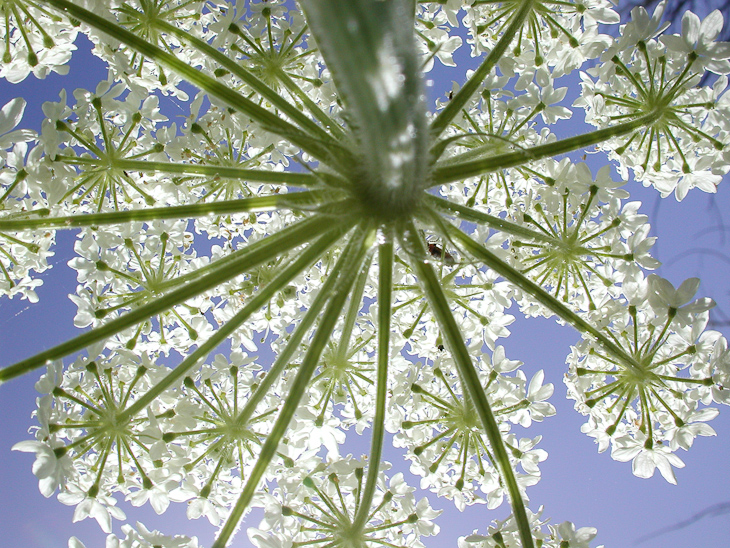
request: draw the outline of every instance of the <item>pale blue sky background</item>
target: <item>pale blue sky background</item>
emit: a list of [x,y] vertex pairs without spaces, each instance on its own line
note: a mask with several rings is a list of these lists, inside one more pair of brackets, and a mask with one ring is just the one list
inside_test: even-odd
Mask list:
[[[512,311],[518,320],[511,326],[512,336],[502,342],[510,358],[524,361],[528,375],[542,368],[556,389],[551,402],[558,408],[558,415],[530,428],[525,435],[544,435],[540,446],[549,452],[549,459],[541,465],[542,481],[529,490],[533,510],[542,504],[554,524],[568,519],[578,526],[596,526],[600,532],[594,546],[602,543],[611,548],[629,547],[643,535],[676,525],[705,510],[718,512],[689,526],[641,543],[642,548],[685,548],[730,545],[730,409],[721,409],[721,416],[711,423],[719,437],[698,439],[690,452],[679,452],[687,467],[677,471],[679,486],[669,485],[659,474],[645,481],[631,475],[630,463],[614,462],[608,454],[598,454],[593,441],[579,431],[584,419],[573,410],[562,381],[569,346],[579,338],[572,329],[547,320],[519,321],[519,311]],[[89,548],[104,547],[104,536],[93,519],[71,524],[73,509],[40,495],[31,469],[33,455],[9,451],[13,444],[27,438],[36,395],[33,385],[39,375],[32,374],[0,387],[0,548],[21,546],[25,548],[65,548],[68,536],[77,535]],[[671,197],[657,205],[657,193],[633,183],[627,187],[633,199],[642,201],[660,241],[653,254],[665,264],[658,272],[676,285],[689,276],[700,276],[703,281],[699,294],[716,299],[719,311],[730,315],[729,233],[723,222],[730,222],[730,182],[712,197],[694,190],[680,205]],[[0,366],[6,366],[77,334],[71,323],[76,309],[66,296],[76,290],[75,272],[64,265],[72,254],[73,232],[59,234],[53,268],[42,276],[46,283],[38,290],[41,302],[30,307],[26,301],[0,301]],[[57,100],[59,88],[93,87],[107,74],[99,61],[77,54],[66,77],[52,75],[40,82],[32,76],[16,87],[0,81],[0,106],[15,96],[24,96],[30,102],[22,126],[39,130],[42,115],[39,104],[48,100]],[[481,505],[459,514],[448,501],[430,496],[433,507],[447,509],[447,514],[437,521],[443,529],[440,537],[423,539],[429,548],[456,545],[456,537],[477,528],[484,533],[489,521],[506,517],[507,506],[491,512]],[[164,516],[157,516],[147,507],[138,510],[124,504],[130,521],[142,520],[149,528],[171,533],[197,534],[204,545],[210,546],[214,530],[205,519],[188,523],[183,505],[173,504]],[[462,77],[439,70],[431,75],[438,89],[448,89],[448,80]],[[395,471],[408,471],[401,455],[392,451],[385,454]],[[242,531],[231,545],[246,548],[251,545]],[[368,440],[360,440],[351,447],[356,455],[366,449]],[[581,131],[573,125],[562,128],[568,133]],[[727,317],[714,314],[716,321]]]

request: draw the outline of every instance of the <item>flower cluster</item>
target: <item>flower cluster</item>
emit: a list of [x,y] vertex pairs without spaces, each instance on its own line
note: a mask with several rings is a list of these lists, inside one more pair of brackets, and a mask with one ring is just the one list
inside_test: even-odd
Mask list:
[[[703,23],[689,11],[682,20],[682,35],[656,37],[664,5],[662,1],[650,21],[643,8],[635,8],[632,22],[623,27],[621,34],[602,56],[603,64],[589,71],[583,78],[583,93],[578,103],[586,109],[586,121],[602,128],[617,120],[628,121],[646,117],[649,123],[623,136],[605,141],[601,146],[615,158],[624,172],[631,167],[637,180],[653,185],[665,196],[673,192],[678,200],[682,200],[691,188],[697,187],[706,192],[714,192],[722,174],[727,172],[726,146],[729,132],[725,93],[730,65],[730,44],[714,42],[722,27],[723,18],[719,11],[712,12]],[[705,70],[722,75],[712,87],[698,87]]]
[[624,461],[632,460],[634,474],[640,477],[651,477],[657,467],[668,482],[677,483],[671,466],[684,467],[683,461],[673,454],[678,448],[688,450],[697,436],[715,436],[715,431],[705,423],[719,414],[717,409],[699,407],[713,403],[727,404],[730,400],[724,387],[730,371],[730,357],[726,341],[719,332],[705,330],[708,319],[707,310],[715,304],[709,299],[691,300],[699,285],[699,279],[686,280],[676,291],[665,279],[652,275],[645,279],[623,285],[623,302],[616,303],[607,315],[602,331],[617,345],[609,350],[588,337],[574,347],[568,361],[570,368],[565,380],[569,388],[569,397],[576,400],[576,409],[590,417],[582,430],[595,439],[601,452],[611,446],[613,459]]
[[12,83],[22,82],[31,72],[38,78],[45,78],[51,71],[63,74],[68,72],[67,64],[76,48],[74,44],[78,31],[68,18],[49,8],[42,2],[30,0],[3,2],[0,6],[3,22],[0,26],[0,36],[3,46],[1,77]]
[[[45,203],[45,198],[37,178],[40,173],[29,174],[27,162],[33,165],[32,161],[28,162],[29,146],[37,137],[36,133],[30,130],[14,129],[21,121],[26,105],[23,99],[17,98],[4,105],[0,111],[0,158],[3,167],[0,171],[0,181],[2,192],[0,210],[5,218],[22,218],[31,210]],[[30,274],[43,272],[49,267],[47,259],[54,254],[50,249],[55,237],[55,230],[40,230],[6,231],[0,230],[0,293],[11,297],[18,295],[35,303],[38,299],[34,289],[43,282],[33,278]]]
[[[125,537],[121,539],[113,534],[108,535],[105,548],[198,548],[198,542],[196,537],[176,536],[171,536],[165,535],[157,531],[149,531],[143,524],[138,522],[135,528],[129,525],[122,526],[122,531]],[[69,548],[86,548],[84,544],[76,537],[71,537],[68,544]]]
[[[312,469],[312,461],[301,461],[280,482],[281,488],[268,497],[265,506],[265,516],[259,528],[249,530],[249,538],[258,547],[319,545],[345,548],[349,546],[368,545],[421,547],[420,537],[438,534],[439,528],[431,521],[441,513],[433,510],[425,497],[416,503],[412,488],[406,484],[402,474],[397,474],[387,480],[382,471],[375,485],[374,493],[367,490],[362,463],[349,456],[325,466],[321,464]],[[372,502],[362,500],[367,496]],[[303,488],[292,488],[299,484]]]
[[[564,522],[559,525],[548,525],[546,520],[541,519],[542,507],[537,512],[528,514],[533,535],[545,548],[588,548],[597,534],[597,530],[592,527],[582,527],[576,530],[575,525],[570,522]],[[459,538],[458,544],[459,548],[519,548],[521,543],[514,516],[509,516],[507,519],[493,522],[489,527],[486,535],[475,532],[471,535]]]
[[[407,448],[412,472],[423,477],[422,484],[440,496],[452,499],[461,511],[467,504],[486,503],[490,509],[502,504],[506,492],[500,485],[499,474],[493,461],[493,453],[472,410],[473,404],[468,396],[461,394],[458,378],[450,359],[438,356],[431,367],[416,363],[400,381],[403,385],[394,390],[399,396],[393,399],[395,416],[403,416],[402,420],[390,427],[397,433],[394,444]],[[482,355],[476,359],[484,390],[499,421],[500,431],[513,458],[512,465],[523,470],[517,477],[522,490],[538,482],[540,475],[538,463],[547,457],[547,452],[535,447],[541,437],[519,439],[510,432],[510,422],[528,428],[533,420],[538,421],[555,414],[555,408],[545,401],[553,394],[552,384],[543,385],[544,373],[539,371],[528,383],[523,372],[519,370],[520,362],[507,359],[503,348],[499,345],[492,356]]]
[[[163,513],[172,502],[186,502],[188,517],[221,526],[213,548],[225,548],[252,506],[265,509],[262,523],[247,533],[256,547],[422,547],[424,538],[438,533],[437,513],[398,473],[388,477],[383,447],[390,434],[427,491],[464,506],[511,504],[511,518],[459,540],[459,547],[586,548],[597,532],[566,522],[554,527],[525,505],[547,455],[528,427],[556,413],[544,371],[530,376],[501,347],[518,309],[526,316],[555,317],[583,335],[569,354],[566,381],[577,410],[589,417],[583,431],[645,478],[658,468],[668,481],[696,436],[712,435],[713,403],[729,404],[730,354],[722,334],[705,330],[712,301],[693,298],[699,282],[690,279],[678,288],[656,275],[648,219],[625,185],[631,171],[637,180],[682,199],[693,186],[711,193],[730,165],[730,47],[716,41],[723,17],[686,15],[679,35],[662,34],[661,5],[651,17],[640,7],[615,39],[598,30],[619,20],[609,0],[450,0],[441,2],[302,0],[296,10],[283,0],[136,0],[128,1],[0,0],[5,51],[1,76],[11,82],[64,70],[76,33],[85,33],[109,68],[108,80],[45,104],[41,133],[18,129],[25,103],[19,98],[3,106],[0,121],[0,295],[36,300],[34,274],[46,269],[57,229],[79,229],[70,266],[77,274],[75,326],[89,330],[63,345],[0,370],[0,383],[43,366],[34,439],[14,446],[37,457],[33,466],[42,494],[76,507],[74,520],[93,517],[107,533],[123,515],[119,499]],[[429,114],[424,76],[436,65],[454,66],[454,53],[465,44],[480,63],[463,84],[448,87]],[[108,537],[108,548],[197,547],[197,540],[151,532],[141,524]],[[616,162],[619,177],[563,156],[595,145]],[[570,107],[558,79],[593,60],[593,67],[580,74],[582,94]],[[563,138],[561,124],[580,109],[598,130]],[[371,437],[371,454],[358,460],[344,450],[354,433]],[[710,87],[698,85],[707,71],[718,76]]]

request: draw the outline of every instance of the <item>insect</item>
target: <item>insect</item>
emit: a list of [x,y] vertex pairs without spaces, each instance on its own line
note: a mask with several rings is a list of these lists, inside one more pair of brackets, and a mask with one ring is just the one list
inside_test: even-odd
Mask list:
[[436,341],[436,348],[437,348],[439,352],[443,352],[445,349],[441,335],[439,335]]
[[449,252],[444,250],[436,244],[431,242],[427,242],[428,246],[428,250],[430,254],[434,259],[443,260],[444,263],[451,266],[455,264],[456,262],[453,256]]

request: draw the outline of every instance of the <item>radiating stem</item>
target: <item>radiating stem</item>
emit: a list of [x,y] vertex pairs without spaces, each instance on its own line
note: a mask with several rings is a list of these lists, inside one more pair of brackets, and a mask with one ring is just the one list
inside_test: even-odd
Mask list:
[[375,410],[367,477],[365,487],[362,493],[358,510],[353,523],[353,529],[358,532],[365,526],[375,491],[380,468],[385,430],[387,388],[391,327],[391,315],[393,278],[393,243],[391,239],[379,246],[378,327],[378,353]]
[[246,97],[196,68],[189,65],[174,55],[152,44],[114,23],[67,0],[44,0],[50,5],[71,17],[79,20],[104,33],[137,51],[149,59],[172,70],[189,83],[210,94],[259,123],[263,128],[288,140],[318,160],[328,163],[332,161],[331,149],[317,137],[310,134],[283,120],[277,115],[265,109]]
[[53,160],[72,165],[95,167],[99,168],[108,167],[126,171],[147,172],[155,172],[169,174],[198,175],[213,178],[217,177],[275,184],[284,184],[295,187],[308,187],[321,184],[322,180],[314,173],[301,173],[289,171],[278,171],[267,169],[254,169],[222,165],[139,160],[120,158],[116,158],[110,163],[104,160],[83,157],[56,155]]
[[255,312],[272,300],[276,293],[282,289],[293,279],[307,267],[316,262],[329,247],[342,236],[349,227],[344,225],[336,227],[322,236],[302,252],[298,258],[286,267],[268,284],[257,292],[245,306],[221,327],[204,343],[188,356],[175,368],[121,414],[121,418],[130,418],[146,408],[154,399],[168,388],[174,385],[213,350],[231,335]]
[[373,227],[365,226],[357,230],[330,276],[338,276],[337,286],[333,292],[329,303],[291,386],[290,392],[285,399],[278,417],[261,449],[258,459],[250,473],[242,492],[211,548],[224,548],[236,530],[244,512],[248,508],[262,478],[282,439],[317,366],[322,352],[330,339],[334,328],[343,308],[351,287],[354,282],[371,245],[374,234]]
[[237,424],[246,424],[258,405],[269,389],[290,364],[292,359],[304,337],[314,324],[324,306],[337,285],[338,277],[329,275],[308,308],[302,320],[297,326],[287,342],[283,350],[278,354],[274,363],[270,369],[260,382],[258,387],[251,395],[245,406],[236,418]]
[[459,229],[450,225],[449,234],[455,241],[460,242],[469,254],[528,294],[535,300],[559,316],[582,333],[586,333],[596,338],[607,351],[628,368],[638,368],[636,361],[600,331],[538,285],[530,280],[520,272],[499,258]]
[[513,167],[546,157],[551,157],[588,147],[602,142],[611,138],[629,134],[656,121],[659,115],[653,111],[626,122],[580,135],[504,154],[490,155],[485,158],[461,162],[451,157],[441,165],[435,164],[431,180],[426,182],[428,187],[435,186],[464,179],[507,168]]
[[290,92],[298,97],[314,117],[322,123],[326,129],[330,131],[338,140],[344,139],[346,135],[345,131],[338,125],[338,121],[334,120],[315,103],[307,95],[284,71],[277,75],[281,82]]
[[34,217],[0,219],[0,231],[18,231],[26,229],[51,228],[58,229],[88,227],[168,219],[187,219],[213,215],[223,215],[278,210],[288,209],[292,210],[309,209],[322,203],[329,194],[325,191],[305,191],[286,194],[212,202],[204,202],[188,205],[86,214],[55,217],[50,215],[50,210],[44,209],[23,213]]
[[265,263],[287,251],[312,239],[332,228],[332,219],[325,216],[311,217],[252,244],[233,260],[221,260],[214,263],[215,268],[198,279],[135,309],[107,323],[32,357],[0,370],[0,384],[10,379],[42,366],[49,362],[77,352],[92,344],[106,339],[124,330],[148,319],[213,288],[260,264]]
[[493,48],[478,68],[469,79],[450,100],[446,106],[436,117],[430,125],[431,139],[436,140],[466,105],[482,83],[499,61],[533,9],[535,0],[523,0],[520,4],[519,10],[513,15],[509,25]]
[[337,360],[346,360],[348,356],[348,352],[353,329],[362,307],[362,298],[368,277],[368,271],[364,268],[360,273],[354,285],[349,305],[345,315],[339,344],[337,350]]
[[523,226],[517,224],[463,205],[458,204],[431,194],[426,193],[425,198],[434,207],[449,215],[453,215],[466,221],[488,226],[496,230],[533,241],[553,243],[554,239],[548,237],[543,233],[539,233]]
[[[470,398],[478,414],[492,450],[494,462],[507,489],[513,513],[521,539],[523,548],[534,548],[532,534],[523,499],[498,425],[461,332],[452,313],[440,282],[431,264],[412,256],[411,267],[422,285],[425,294],[443,337],[454,359],[465,394]],[[426,249],[415,226],[411,225],[404,234],[408,247],[417,252],[422,250],[421,256],[426,256]]]
[[330,134],[317,125],[310,119],[296,106],[292,104],[236,61],[230,58],[204,41],[177,27],[164,21],[156,21],[156,26],[167,32],[176,36],[191,45],[210,59],[214,60],[241,80],[263,98],[286,115],[309,133],[331,146],[336,143]]

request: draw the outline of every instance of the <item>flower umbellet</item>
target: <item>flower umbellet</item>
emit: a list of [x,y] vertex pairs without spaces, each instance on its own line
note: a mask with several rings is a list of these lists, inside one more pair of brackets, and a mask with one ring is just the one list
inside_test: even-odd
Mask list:
[[[711,299],[695,299],[696,279],[675,287],[654,274],[648,220],[623,184],[629,175],[681,200],[693,187],[712,192],[730,165],[729,45],[716,42],[723,16],[684,16],[680,35],[663,34],[662,5],[651,16],[638,7],[614,40],[598,27],[619,22],[609,1],[450,1],[302,0],[296,7],[285,1],[173,0],[108,1],[8,0],[1,2],[4,76],[9,82],[64,71],[77,33],[87,33],[110,73],[92,92],[81,89],[45,105],[41,133],[15,129],[25,106],[20,98],[7,103],[0,114],[0,294],[33,300],[57,230],[76,230],[77,326],[91,328],[70,341],[0,370],[0,383],[46,366],[40,382],[35,440],[19,442],[14,449],[33,453],[42,494],[76,506],[75,520],[93,516],[107,532],[113,519],[125,519],[118,498],[162,512],[173,502],[188,501],[188,515],[222,525],[213,547],[226,547],[252,506],[264,507],[265,518],[248,536],[256,546],[422,546],[421,538],[438,534],[438,513],[382,460],[387,430],[425,487],[457,505],[510,503],[511,517],[460,539],[459,546],[587,547],[597,532],[565,522],[555,527],[525,505],[547,454],[523,429],[556,413],[542,371],[528,379],[518,361],[508,359],[498,340],[509,335],[512,302],[527,316],[555,317],[583,335],[567,356],[569,396],[587,420],[583,430],[618,461],[632,461],[634,474],[647,478],[658,468],[668,481],[697,436],[713,435],[714,403],[729,403],[730,354],[722,334],[706,329]],[[480,64],[428,111],[423,77],[435,64],[454,65],[453,53],[466,44]],[[164,535],[139,524],[109,538],[109,546],[198,546],[198,539]],[[622,178],[615,181],[608,165],[597,171],[562,155],[592,147],[605,150]],[[582,68],[588,59],[596,62],[581,74],[581,93],[570,109],[555,78]],[[371,453],[358,460],[340,450],[352,426],[360,434],[370,429]],[[595,131],[564,139],[552,126],[582,110]],[[186,111],[178,126],[159,110],[165,95]],[[711,87],[698,85],[706,71],[719,75]]]

